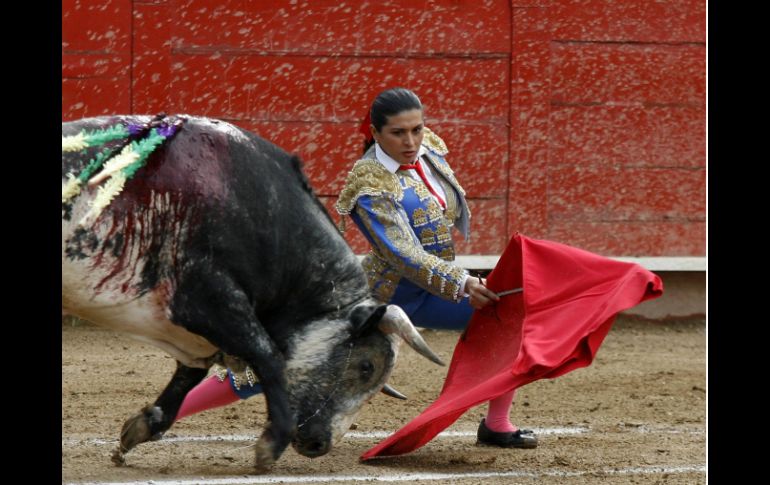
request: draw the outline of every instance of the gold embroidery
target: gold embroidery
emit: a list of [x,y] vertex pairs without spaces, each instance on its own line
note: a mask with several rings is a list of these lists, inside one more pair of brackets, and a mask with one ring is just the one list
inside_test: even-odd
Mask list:
[[255,373],[250,366],[246,364],[242,364],[238,366],[239,368],[234,367],[232,368],[223,366],[219,364],[212,365],[211,374],[215,376],[219,382],[222,382],[228,378],[228,369],[232,377],[232,383],[236,390],[240,390],[242,385],[247,384],[252,387],[259,382]]
[[[430,292],[452,301],[458,301],[460,297],[459,292],[460,285],[466,271],[435,255],[427,252],[422,248],[405,212],[398,207],[394,199],[385,197],[371,197],[368,211],[357,204],[355,208],[366,230],[371,234],[375,234],[375,220],[384,230],[386,240],[375,237],[371,257],[364,258],[373,295],[381,301],[389,301],[401,277],[405,277]],[[374,264],[379,260],[383,264]]]
[[[446,293],[454,295],[459,295],[459,291],[460,287],[456,282],[450,281],[446,283],[444,290]],[[459,299],[460,298],[456,298],[455,300]]]
[[436,233],[438,244],[444,244],[450,241],[451,237],[449,229],[446,225],[440,224],[437,229]]
[[362,260],[362,265],[367,275],[368,281],[374,297],[385,303],[389,302],[401,277],[401,276],[390,267],[372,251]]
[[[397,249],[397,254],[392,254],[386,244],[378,242],[377,247],[372,250],[374,254],[373,258],[382,259],[394,271],[390,274],[380,271],[380,279],[374,278],[376,282],[373,290],[374,296],[382,301],[389,301],[395,291],[395,287],[400,279],[399,275],[403,275],[432,293],[456,301],[460,298],[459,291],[459,285],[465,273],[462,268],[458,268],[418,248],[416,238],[412,232],[414,242],[408,238],[399,238],[389,241]],[[384,204],[373,204],[373,216],[386,226],[390,223],[397,225],[404,223],[398,217],[394,218],[392,209],[386,212],[379,212]],[[372,223],[366,210],[358,208],[358,212],[369,232],[373,231]],[[436,280],[428,275],[436,273],[439,277],[440,283],[436,286]],[[454,284],[450,285],[445,284],[448,277],[456,280]],[[383,278],[392,281],[392,285],[382,283]],[[417,268],[406,263],[419,265]],[[378,268],[371,267],[376,273]],[[422,267],[423,274],[419,274]]]
[[413,211],[412,216],[412,223],[415,227],[419,227],[424,225],[428,223],[428,220],[426,212],[424,209],[418,207]]
[[389,195],[400,201],[403,197],[403,189],[396,176],[390,172],[381,164],[375,160],[369,159],[363,159],[356,162],[353,168],[349,173],[344,186],[335,205],[336,210],[342,215],[350,214],[358,199],[364,195],[378,196]]
[[219,364],[214,364],[211,369],[211,373],[216,376],[216,377],[219,382],[223,382],[227,377],[227,368]]
[[423,246],[433,245],[436,241],[435,234],[433,230],[429,228],[426,228],[420,231],[420,241]]
[[385,235],[387,239],[392,240],[396,240],[401,238],[403,234],[403,231],[398,227],[388,227],[385,231]]
[[[389,279],[385,279],[378,285],[377,289],[376,294],[383,303],[389,302],[396,290],[397,282],[393,282]],[[393,274],[393,272],[390,272],[386,274]]]
[[426,145],[435,152],[441,156],[444,156],[448,153],[448,149],[444,141],[436,134],[426,127],[423,128],[424,135],[423,140],[423,144]]
[[430,269],[424,266],[420,266],[418,270],[418,281],[423,285],[427,285],[429,288],[432,282]]
[[461,280],[465,273],[465,272],[466,271],[461,268],[451,265],[448,274],[453,277],[453,279],[457,280]]
[[427,154],[427,158],[430,160],[432,167],[436,168],[458,191],[461,195],[465,196],[465,192],[464,190],[455,177],[453,171],[446,162],[442,162],[434,157],[430,154]]
[[431,276],[430,285],[433,287],[442,287],[442,283],[443,283],[441,276],[438,274],[434,274]]
[[457,195],[453,187],[446,181],[440,178],[439,177],[439,182],[442,186],[446,195],[445,201],[446,203],[446,208],[444,212],[444,215],[447,220],[447,222],[450,227],[454,225],[455,220],[457,217],[458,200]]
[[432,197],[425,184],[420,181],[418,181],[413,178],[408,176],[404,176],[405,185],[413,189],[418,198],[422,201]]
[[440,221],[444,216],[444,215],[439,204],[434,201],[436,200],[431,200],[428,204],[427,211],[428,217],[430,222]]

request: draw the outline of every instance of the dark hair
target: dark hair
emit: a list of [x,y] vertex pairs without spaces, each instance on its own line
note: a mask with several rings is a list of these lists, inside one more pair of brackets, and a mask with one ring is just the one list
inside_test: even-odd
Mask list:
[[[379,132],[387,122],[387,118],[405,111],[415,109],[424,110],[421,102],[417,95],[409,89],[398,87],[383,91],[377,96],[372,104],[369,114],[370,123]],[[364,144],[364,153],[374,143],[374,139],[369,134]]]
[[423,108],[419,99],[415,93],[405,88],[393,88],[382,92],[376,97],[372,105],[370,114],[372,126],[373,124],[378,133],[387,122],[387,118],[405,111],[416,109],[422,110]]

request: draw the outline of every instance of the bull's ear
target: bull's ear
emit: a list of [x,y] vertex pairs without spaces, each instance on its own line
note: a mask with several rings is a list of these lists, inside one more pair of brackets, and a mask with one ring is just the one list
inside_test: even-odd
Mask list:
[[387,309],[387,305],[372,305],[364,304],[356,307],[352,310],[349,317],[352,325],[352,334],[355,336],[359,336],[372,329],[372,328],[376,328],[385,313]]

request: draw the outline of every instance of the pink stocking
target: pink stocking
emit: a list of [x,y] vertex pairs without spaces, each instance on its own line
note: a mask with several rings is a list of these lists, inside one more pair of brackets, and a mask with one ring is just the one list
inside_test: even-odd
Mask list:
[[515,432],[518,428],[513,425],[510,421],[509,415],[515,393],[515,389],[509,392],[489,401],[488,413],[485,419],[485,425],[491,430],[495,432]]
[[240,400],[240,397],[236,394],[231,385],[229,378],[225,378],[221,383],[216,376],[212,375],[200,383],[187,394],[178,412],[176,419],[177,421],[187,416],[192,415],[210,409],[227,405],[236,401]]

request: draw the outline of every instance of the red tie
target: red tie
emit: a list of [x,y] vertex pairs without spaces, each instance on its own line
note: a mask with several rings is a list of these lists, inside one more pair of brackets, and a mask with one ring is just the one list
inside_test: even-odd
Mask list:
[[446,209],[446,204],[445,202],[434,189],[429,182],[420,163],[419,159],[413,164],[404,164],[400,165],[399,170],[407,170],[412,169],[416,170],[418,174],[431,194],[433,194],[439,202],[442,208],[442,209]]

